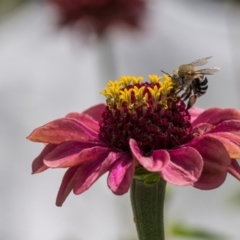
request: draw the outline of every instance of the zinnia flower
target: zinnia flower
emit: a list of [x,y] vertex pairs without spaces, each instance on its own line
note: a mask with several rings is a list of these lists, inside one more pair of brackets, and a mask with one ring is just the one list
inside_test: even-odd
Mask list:
[[150,75],[150,82],[142,82],[142,77],[121,77],[119,81],[110,81],[105,89],[101,92],[106,98],[106,105],[102,104],[92,107],[82,113],[70,113],[66,117],[52,121],[34,130],[27,139],[47,144],[41,153],[33,162],[33,173],[38,173],[50,168],[68,168],[63,179],[58,194],[56,204],[60,207],[72,189],[75,194],[80,194],[88,189],[104,173],[109,172],[107,180],[108,186],[112,192],[118,195],[126,193],[129,189],[133,178],[140,178],[147,182],[158,181],[160,177],[172,184],[181,186],[190,185],[197,188],[207,190],[219,187],[225,180],[228,172],[240,180],[240,168],[236,160],[240,155],[240,112],[234,109],[228,109],[212,108],[204,111],[200,109],[193,109],[187,110],[184,102],[178,97],[172,80],[165,74],[163,80],[155,75]]
[[98,35],[102,35],[109,27],[114,25],[123,24],[135,28],[139,27],[140,23],[146,9],[146,0],[133,0],[129,1],[123,0],[73,0],[48,0],[52,3],[57,7],[60,13],[61,21],[61,25],[73,25],[77,24],[81,26],[89,31],[91,30],[95,31]]

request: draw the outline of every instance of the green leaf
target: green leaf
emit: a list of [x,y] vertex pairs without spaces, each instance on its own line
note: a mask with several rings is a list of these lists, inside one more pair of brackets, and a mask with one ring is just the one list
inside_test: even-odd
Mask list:
[[145,169],[141,167],[140,167],[135,170],[134,180],[135,179],[141,181],[145,182],[143,183],[152,184],[157,182],[160,180],[160,176],[159,173],[156,173],[150,172]]
[[222,240],[229,239],[228,237],[221,235],[210,230],[208,230],[197,228],[192,228],[179,223],[176,223],[170,227],[169,232],[172,236],[180,237],[184,239],[209,240]]
[[0,17],[3,16],[4,16],[9,13],[26,3],[29,2],[31,2],[31,0],[0,0]]

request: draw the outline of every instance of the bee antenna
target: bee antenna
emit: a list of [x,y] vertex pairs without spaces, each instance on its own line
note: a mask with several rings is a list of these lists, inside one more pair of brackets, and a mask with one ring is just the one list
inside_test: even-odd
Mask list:
[[168,73],[162,70],[160,71],[167,75],[171,78],[173,77]]

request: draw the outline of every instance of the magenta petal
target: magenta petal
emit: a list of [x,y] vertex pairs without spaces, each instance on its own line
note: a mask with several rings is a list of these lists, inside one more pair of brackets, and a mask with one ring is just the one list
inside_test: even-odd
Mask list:
[[99,123],[90,116],[89,115],[75,112],[71,112],[73,113],[69,113],[66,117],[67,118],[71,118],[75,119],[80,122],[84,125],[93,130],[98,132],[99,130]]
[[224,121],[233,120],[240,120],[240,111],[232,108],[228,108],[226,109],[221,109],[221,110],[216,112],[211,116],[207,122],[211,124],[216,125]]
[[216,139],[210,136],[206,135],[201,137],[197,138],[188,144],[190,146],[196,149],[201,155],[204,161],[204,165],[202,173],[198,181],[194,183],[194,187],[201,189],[207,190],[216,188],[220,186],[225,180],[227,173],[229,165],[230,167],[231,160],[227,151],[222,143]]
[[237,145],[240,146],[240,135],[236,135],[231,132],[218,132],[214,133],[210,133],[209,135],[213,135],[220,136],[227,139],[231,141]]
[[240,120],[240,111],[230,108],[225,109],[215,108],[211,108],[205,111],[196,118],[195,121],[193,121],[192,125],[195,126],[201,123],[208,123],[214,125],[216,125],[224,121],[231,120]]
[[102,114],[106,107],[106,105],[104,104],[99,104],[97,105],[96,105],[88,109],[83,112],[85,114],[87,114],[97,121],[99,122],[102,118]]
[[108,182],[108,185],[112,192],[118,195],[122,195],[128,191],[132,182],[133,176],[134,176],[135,166],[134,162],[129,155],[126,154],[121,156],[114,165],[110,171],[107,182]]
[[207,132],[208,132],[215,128],[216,127],[212,125],[207,123],[201,123],[199,124],[194,126],[191,133],[195,136],[199,136],[200,134],[200,136],[206,133]]
[[136,160],[146,169],[152,172],[160,172],[163,167],[167,164],[170,159],[168,152],[164,150],[157,150],[153,151],[152,156],[146,157],[142,155],[141,151],[138,146],[137,142],[133,139],[130,139],[129,144],[131,151]]
[[[80,194],[85,191],[90,187],[91,187],[94,182],[107,171],[109,170],[111,160],[110,162],[107,154],[106,154],[102,156],[98,160],[88,163],[85,164],[80,167],[75,180],[74,185],[74,189],[73,187],[74,194]],[[114,156],[110,154],[108,155],[112,158],[114,158]]]
[[170,160],[169,164],[164,168],[162,169],[161,173],[160,173],[163,178],[164,179],[168,182],[175,185],[191,185],[195,182],[197,181],[201,174],[203,167],[203,161],[201,155],[194,148],[190,147],[184,147],[177,149],[169,150]]
[[51,144],[47,144],[49,145],[46,145],[42,151],[39,155],[39,156],[35,158],[32,164],[32,172],[33,174],[38,173],[45,171],[45,170],[49,168],[44,164],[43,160],[45,156],[55,149],[57,145]]
[[63,203],[71,191],[72,191],[74,182],[79,166],[77,166],[75,167],[69,168],[66,172],[64,176],[59,190],[58,193],[56,201],[56,205],[58,206],[62,206]]
[[240,180],[240,167],[238,163],[235,159],[232,159],[231,162],[231,164],[228,169],[228,172],[232,175],[239,180]]
[[36,129],[29,135],[28,139],[35,142],[40,142],[47,143],[58,144],[64,141],[81,141],[83,142],[96,141],[96,140],[98,136],[96,132],[88,128],[79,122],[73,119],[65,118],[61,118],[48,123],[43,126]]
[[230,132],[237,135],[240,135],[240,121],[238,120],[227,120],[229,121],[225,121],[219,124],[212,130],[211,129],[211,133],[220,132]]
[[193,107],[188,110],[188,111],[190,114],[191,118],[191,122],[193,122],[203,111],[204,113],[204,109],[199,108],[195,107]]
[[218,108],[211,108],[209,109],[208,109],[204,111],[192,122],[192,126],[195,126],[201,123],[210,123],[208,122],[209,118],[211,118],[212,115],[220,111],[222,109]]
[[73,141],[68,141],[62,143],[55,148],[52,152],[45,156],[44,161],[44,162],[48,167],[55,168],[60,168],[71,167],[84,163],[88,161],[96,160],[99,157],[104,154],[108,151],[108,148],[94,145],[96,144],[89,143],[85,143]]
[[216,139],[221,142],[224,146],[226,150],[231,158],[240,158],[240,137],[230,133],[224,132],[221,133],[207,134],[207,136],[210,136]]

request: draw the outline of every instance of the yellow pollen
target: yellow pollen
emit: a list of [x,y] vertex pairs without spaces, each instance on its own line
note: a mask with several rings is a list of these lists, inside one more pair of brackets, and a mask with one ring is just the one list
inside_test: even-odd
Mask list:
[[138,106],[143,105],[147,105],[148,95],[146,92],[144,95],[144,91],[145,87],[143,86],[140,88],[139,88],[136,86],[134,86],[134,88],[132,90],[134,93],[136,101],[135,105]]
[[168,93],[173,89],[174,85],[174,84],[170,77],[166,75],[164,75],[164,80],[165,81],[161,82],[161,93],[166,94]]
[[135,109],[141,106],[147,106],[152,103],[154,109],[157,105],[161,105],[166,109],[168,104],[168,99],[176,100],[176,95],[173,90],[175,89],[174,83],[170,77],[165,74],[162,81],[162,77],[155,75],[149,75],[149,83],[142,83],[144,77],[126,76],[121,76],[119,80],[110,81],[104,89],[100,93],[106,97],[106,101],[108,106],[111,108],[117,107],[115,108],[120,109],[124,106],[123,105],[130,109]]
[[151,83],[161,83],[161,80],[163,78],[156,75],[149,75],[150,84]]
[[148,87],[148,91],[149,90],[151,95],[155,101],[158,101],[160,97],[161,93],[161,88],[159,88],[155,85],[152,89],[152,87]]
[[142,82],[143,78],[143,77],[127,76],[121,76],[119,81],[119,85],[123,87],[124,88],[132,84],[134,85],[136,84],[140,84]]
[[145,78],[141,77],[137,77],[136,79],[136,77],[132,80],[133,84],[140,84],[143,80]]
[[132,78],[134,77],[130,76],[121,76],[119,82],[120,85],[124,88],[128,86],[132,83]]
[[121,101],[126,103],[129,108],[129,104],[131,104],[131,95],[132,89],[128,90],[125,88],[124,90],[120,90],[120,97]]

